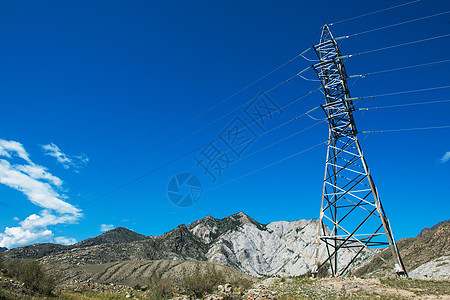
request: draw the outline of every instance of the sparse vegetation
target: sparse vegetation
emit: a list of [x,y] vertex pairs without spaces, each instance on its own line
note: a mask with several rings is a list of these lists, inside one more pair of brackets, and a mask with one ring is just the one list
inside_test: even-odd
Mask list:
[[166,299],[173,295],[174,287],[173,283],[167,279],[162,278],[162,273],[158,272],[157,271],[150,279],[150,281],[148,289],[149,293],[148,294],[149,299],[155,300]]
[[392,279],[384,278],[380,281],[385,285],[391,287],[409,291],[414,293],[419,296],[420,295],[448,295],[450,290],[450,281],[446,280],[423,280],[407,278],[402,278]]
[[5,264],[5,260],[3,252],[0,252],[0,273],[2,273],[2,271],[4,268]]
[[225,281],[225,277],[223,273],[218,271],[215,267],[211,266],[207,266],[202,270],[200,264],[196,264],[193,269],[194,270],[189,271],[185,269],[181,283],[181,287],[185,290],[186,294],[193,298],[200,298],[206,294],[211,293],[216,289],[219,284],[223,284]]
[[182,278],[179,286],[186,292],[186,294],[192,298],[200,298],[209,293],[214,293],[219,285],[224,285],[228,283],[235,289],[244,291],[251,287],[252,283],[251,280],[239,275],[235,272],[229,272],[229,270],[220,269],[214,265],[207,265],[202,268],[202,265],[197,264],[190,270],[184,269]]
[[6,273],[5,275],[23,283],[26,287],[35,292],[41,295],[45,295],[46,296],[51,295],[56,286],[54,278],[49,275],[45,274],[42,266],[37,261],[33,260],[23,260],[15,261],[17,260],[12,260],[5,263],[6,267]]

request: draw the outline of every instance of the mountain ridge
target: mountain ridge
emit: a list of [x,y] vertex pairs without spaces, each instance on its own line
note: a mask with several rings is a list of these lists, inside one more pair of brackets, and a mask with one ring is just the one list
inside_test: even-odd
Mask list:
[[78,248],[84,248],[97,245],[106,244],[119,244],[142,240],[150,238],[123,227],[117,227],[95,237],[86,239],[78,243],[70,245],[65,245],[50,243],[40,243],[9,249],[5,251],[8,256],[14,258],[29,258],[38,259],[51,254],[63,251],[67,251]]
[[[148,237],[125,228],[117,228],[93,238],[87,239],[76,244],[67,246],[54,244],[36,244],[17,248],[6,251],[7,256],[18,258],[37,258],[48,264],[62,264],[75,266],[100,264],[125,261],[170,260],[191,260],[206,261],[230,266],[253,276],[271,276],[275,275],[296,276],[308,273],[314,265],[315,242],[318,230],[319,220],[278,221],[264,224],[258,222],[244,213],[240,212],[220,219],[209,215],[188,225],[182,224],[160,236]],[[445,221],[437,224],[416,238],[401,239],[398,243],[404,261],[415,260],[414,264],[407,264],[408,271],[434,260],[437,262],[421,271],[415,272],[420,275],[441,264],[450,253],[449,247],[450,239],[445,238],[450,230],[450,225]],[[380,255],[389,261],[389,251],[365,249],[352,268],[352,273],[362,275],[380,271],[386,273],[392,272],[392,268],[379,263],[374,255]],[[353,249],[344,249],[339,258],[344,263],[350,259]],[[319,249],[319,256],[326,251],[323,244]]]

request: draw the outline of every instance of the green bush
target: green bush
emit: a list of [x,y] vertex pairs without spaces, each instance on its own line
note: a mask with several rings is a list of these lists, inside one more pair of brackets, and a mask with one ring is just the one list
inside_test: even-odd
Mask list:
[[200,264],[196,264],[192,272],[188,272],[185,268],[181,283],[181,287],[185,290],[186,294],[192,298],[200,298],[208,293],[212,293],[220,283],[221,284],[225,283],[226,279],[223,272],[218,271],[215,267],[211,266],[204,267],[204,270],[201,269]]
[[5,262],[4,253],[2,252],[0,252],[0,274],[5,267]]
[[252,285],[253,281],[249,279],[244,277],[238,273],[227,270],[224,274],[224,275],[226,279],[226,283],[230,283],[231,284],[233,288],[237,288],[241,290],[241,291],[245,291],[249,289]]
[[150,282],[148,288],[148,297],[149,299],[158,300],[170,298],[173,294],[173,291],[174,287],[171,281],[162,278],[162,274],[160,273],[156,273],[150,278]]
[[330,272],[329,272],[331,265],[329,262],[327,262],[318,270],[317,274],[317,278],[323,278],[328,277],[330,276]]
[[55,287],[55,280],[50,276],[44,273],[42,266],[35,260],[27,260],[25,261],[12,261],[8,263],[6,267],[7,275],[15,279],[24,283],[26,287],[40,294],[45,295],[51,295]]

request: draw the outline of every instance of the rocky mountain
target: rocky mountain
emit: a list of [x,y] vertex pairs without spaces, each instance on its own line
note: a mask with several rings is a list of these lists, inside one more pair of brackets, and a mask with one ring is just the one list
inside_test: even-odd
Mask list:
[[117,227],[102,234],[96,237],[87,239],[80,242],[71,246],[71,248],[81,248],[98,245],[105,244],[113,244],[128,243],[143,240],[148,238],[141,234],[132,231],[126,228],[122,227]]
[[440,226],[446,224],[450,224],[450,220],[446,220],[448,221],[442,221],[431,227],[432,228],[427,227],[422,230],[421,231],[418,235],[418,237],[422,236],[429,232],[437,230]]
[[22,258],[27,259],[25,258],[37,259],[51,254],[69,249],[69,246],[57,244],[49,243],[39,243],[37,244],[29,245],[21,247],[10,249],[5,252],[8,257],[15,258]]
[[147,237],[122,227],[118,227],[93,238],[87,239],[81,242],[71,245],[64,245],[49,243],[42,243],[25,246],[11,249],[6,252],[7,255],[12,258],[31,258],[35,259],[50,255],[50,254],[74,249],[83,248],[104,244],[116,244],[127,243],[147,239]]
[[[294,276],[304,274],[311,270],[314,264],[315,238],[317,234],[319,222],[317,219],[292,221],[291,222],[283,221],[273,222],[266,225],[260,224],[242,212],[223,219],[215,219],[209,216],[193,223],[188,227],[192,233],[208,244],[208,250],[205,255],[209,261],[233,266],[254,276],[289,275]],[[340,259],[343,263],[349,261],[352,250],[345,249]],[[361,257],[361,262],[372,256],[372,252],[366,250]],[[318,250],[321,257],[326,248],[322,247]]]
[[[160,236],[154,237],[147,237],[123,228],[117,228],[101,235],[70,246],[47,244],[38,244],[9,250],[5,253],[10,257],[31,258],[39,258],[50,265],[82,266],[131,261],[173,260],[178,261],[194,260],[207,261],[230,266],[253,276],[269,276],[278,275],[295,276],[304,274],[311,270],[314,264],[315,240],[319,223],[318,219],[290,221],[280,221],[262,224],[241,212],[221,219],[207,216],[186,226],[182,225]],[[437,227],[432,227],[428,232],[411,239],[399,240],[399,248],[409,271],[419,268],[422,273],[446,264],[450,261],[449,242],[449,232],[450,224],[444,222]],[[351,270],[360,275],[367,274],[392,273],[392,267],[384,263],[378,256],[389,262],[391,259],[389,250],[368,250],[363,251]],[[344,249],[339,258],[341,264],[347,263],[352,256],[352,249]],[[323,243],[319,250],[319,257],[323,257],[326,251]]]
[[[318,220],[301,220],[289,222],[283,221],[262,224],[241,212],[222,219],[218,219],[208,216],[192,223],[188,226],[182,225],[160,236],[152,238],[147,238],[124,229],[116,229],[95,238],[84,241],[74,245],[53,247],[53,243],[45,246],[40,244],[10,250],[6,253],[11,257],[40,257],[43,262],[50,264],[63,264],[75,266],[100,264],[125,261],[162,260],[201,260],[228,265],[254,276],[287,275],[294,276],[304,274],[310,270],[314,263],[313,253],[316,247],[314,243],[318,227]],[[352,250],[346,249],[340,257],[343,263],[349,261]],[[127,237],[131,236],[137,239],[126,243],[123,238],[110,238],[119,236],[123,232]],[[360,262],[364,262],[374,254],[370,251],[365,251],[361,257]],[[323,246],[319,250],[320,256],[325,250]]]
[[[446,221],[439,223],[431,228],[422,230],[416,238],[405,238],[400,240],[397,244],[404,262],[405,266],[411,277],[424,279],[428,278],[441,279],[450,279],[450,222]],[[356,275],[367,274],[383,274],[390,270],[390,266],[385,262],[392,263],[392,255],[389,249],[385,249],[379,255],[373,257],[371,261],[356,271]]]
[[184,224],[158,237],[127,243],[117,243],[103,244],[61,251],[41,258],[43,262],[52,264],[55,263],[75,265],[95,264],[99,264],[129,260],[160,260],[164,259],[179,260],[206,260],[205,253],[205,246],[196,236],[192,235]]
[[4,252],[8,250],[6,247],[0,247],[0,252]]

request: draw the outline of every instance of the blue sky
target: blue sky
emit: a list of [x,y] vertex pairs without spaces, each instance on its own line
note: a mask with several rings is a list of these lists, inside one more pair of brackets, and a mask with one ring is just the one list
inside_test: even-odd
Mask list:
[[[225,4],[218,1],[3,1],[0,5],[0,96],[3,114],[0,122],[0,246],[12,247],[38,242],[69,243],[82,240],[114,227],[123,226],[148,235],[161,234],[182,223],[186,224],[208,215],[220,218],[242,210],[260,222],[318,218],[326,148],[321,146],[245,177],[249,173],[325,141],[328,127],[322,123],[262,151],[266,147],[318,122],[305,116],[275,130],[271,130],[324,102],[323,95],[317,92],[286,107],[285,103],[317,88],[318,82],[297,78],[274,88],[313,63],[300,57],[240,93],[236,93],[317,42],[322,25],[408,2],[404,1],[326,1],[321,4],[303,1],[229,1]],[[396,238],[415,236],[422,228],[449,218],[450,133],[448,129],[360,134],[362,146]],[[251,122],[244,105],[265,91],[272,104],[281,107],[264,126],[248,125],[259,138],[238,151],[242,160],[232,163],[215,180],[196,165],[204,146],[219,139],[224,130],[236,122]],[[345,61],[348,75],[364,74],[449,59],[450,37],[445,37],[355,56]],[[340,46],[343,54],[353,54],[448,34],[450,30],[450,13],[360,35],[341,41]],[[449,84],[448,63],[370,76],[349,82],[352,95],[358,97],[445,86]],[[449,125],[450,102],[410,106],[354,112],[359,130],[381,130]],[[422,0],[409,5],[334,25],[330,28],[338,37],[448,11],[449,1]],[[170,178],[187,170],[200,179],[203,193],[195,205],[185,208],[174,206],[167,197],[167,188]],[[373,107],[450,99],[446,88],[361,100],[356,107]],[[317,119],[323,118],[323,113],[318,109],[310,115]],[[309,70],[303,74],[307,79],[315,79],[314,71]],[[305,55],[313,59],[315,54],[311,51]]]

